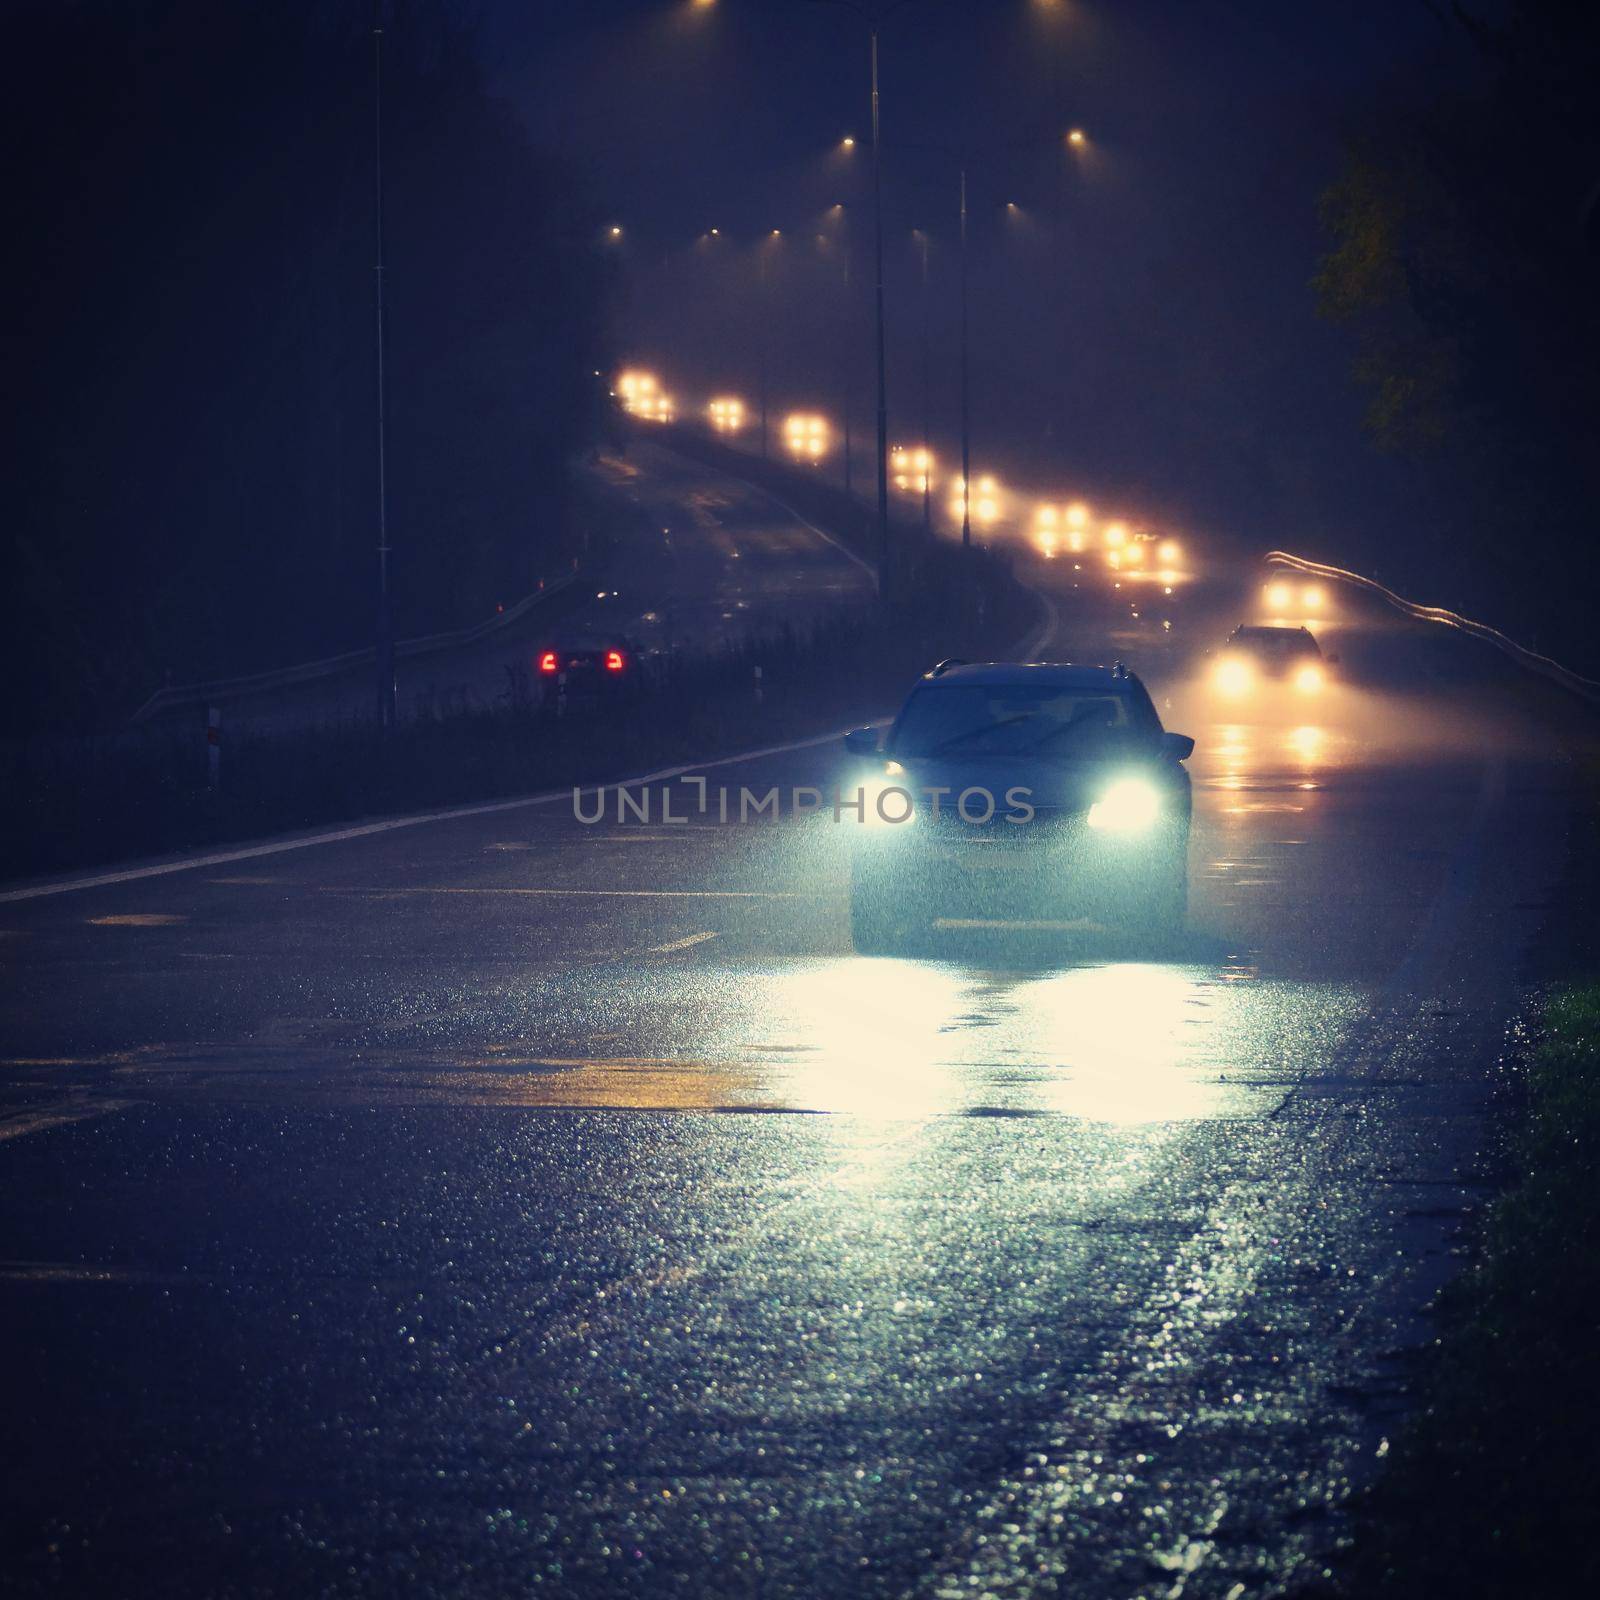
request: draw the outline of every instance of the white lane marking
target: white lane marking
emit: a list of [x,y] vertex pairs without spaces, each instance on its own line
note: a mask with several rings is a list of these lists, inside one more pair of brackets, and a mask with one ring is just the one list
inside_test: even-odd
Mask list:
[[1032,919],[995,919],[942,917],[933,920],[934,928],[950,930],[1019,931],[1102,931],[1103,926],[1086,918],[1066,920]]
[[163,1272],[129,1266],[8,1260],[0,1262],[0,1280],[38,1283],[181,1285],[208,1287],[218,1282],[217,1278],[184,1272]]
[[0,1143],[53,1128],[112,1114],[128,1108],[135,1103],[128,1100],[113,1099],[101,1101],[67,1101],[30,1110],[0,1120]]
[[1047,642],[1053,638],[1059,625],[1059,610],[1048,593],[1042,590],[1033,590],[1035,596],[1041,604],[1044,614],[1043,620],[1035,630],[1019,641],[1015,652],[1018,659],[1026,661],[1036,658]]
[[745,486],[781,509],[798,523],[820,538],[868,574],[876,586],[877,572],[869,562],[851,550],[839,540],[811,522],[776,494],[748,479],[726,471],[724,475]]
[[[0,892],[0,903],[16,902],[146,879],[198,868],[228,864],[433,823],[493,814],[552,803],[572,795],[571,787],[530,796],[413,814],[326,832],[78,878],[53,881]],[[840,728],[819,736],[761,748],[711,760],[691,762],[610,783],[580,787],[578,793],[589,795],[664,781],[688,773],[729,766],[826,744],[841,739],[850,728]]]
[[551,887],[476,887],[430,886],[397,887],[329,886],[317,886],[320,893],[391,898],[407,895],[432,895],[578,897],[663,898],[737,898],[803,900],[824,900],[838,897],[813,893],[777,891],[646,890]]
[[682,950],[716,938],[718,933],[710,931],[690,935],[683,938],[648,948],[655,953],[666,953]]

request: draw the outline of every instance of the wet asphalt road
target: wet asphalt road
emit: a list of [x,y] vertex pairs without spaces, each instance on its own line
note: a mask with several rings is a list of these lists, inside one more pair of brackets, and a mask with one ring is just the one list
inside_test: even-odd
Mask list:
[[[1124,619],[1098,647],[1148,651],[1167,725],[1197,736],[1191,927],[1174,949],[1140,950],[1090,929],[944,929],[933,960],[861,960],[848,947],[842,830],[818,819],[719,827],[674,780],[675,822],[579,824],[565,798],[0,906],[0,1179],[6,1560],[15,1592],[112,1595],[647,1594],[1237,1596],[1269,1593],[1321,1569],[1342,1495],[1380,1456],[1427,1298],[1451,1267],[1456,1228],[1483,1181],[1484,1113],[1519,996],[1517,962],[1561,861],[1569,718],[1467,643],[1358,616],[1339,635],[1347,684],[1315,712],[1242,717],[1193,685],[1190,657],[1241,604],[1222,587],[1156,646]],[[844,761],[836,741],[704,769],[711,790],[832,783]],[[1113,614],[1062,591],[1060,632],[1089,639]]]

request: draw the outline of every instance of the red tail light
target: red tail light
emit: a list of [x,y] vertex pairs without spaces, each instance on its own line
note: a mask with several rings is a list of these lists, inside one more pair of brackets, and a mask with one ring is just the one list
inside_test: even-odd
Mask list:
[[606,654],[605,665],[607,671],[622,671],[624,667],[624,659],[622,653],[616,650],[608,650]]
[[544,673],[556,673],[559,668],[558,657],[556,651],[546,650],[539,656],[539,672]]

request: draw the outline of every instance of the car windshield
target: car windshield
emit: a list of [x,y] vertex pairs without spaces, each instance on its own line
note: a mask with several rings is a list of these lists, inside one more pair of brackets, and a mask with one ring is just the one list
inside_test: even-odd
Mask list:
[[1321,653],[1313,636],[1301,629],[1241,629],[1234,634],[1233,645],[1264,655],[1314,655]]
[[1022,685],[999,683],[991,685],[957,685],[917,690],[905,708],[893,740],[893,753],[910,757],[1041,754],[1082,755],[1089,748],[1150,732],[1126,693],[1095,688],[1045,684]]

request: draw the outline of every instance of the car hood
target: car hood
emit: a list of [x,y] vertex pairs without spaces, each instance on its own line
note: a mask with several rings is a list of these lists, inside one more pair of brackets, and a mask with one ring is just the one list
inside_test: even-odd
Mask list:
[[1026,800],[1039,811],[1085,812],[1110,783],[1133,772],[1159,780],[1161,764],[1147,753],[1128,753],[1089,760],[1048,760],[1035,757],[976,757],[969,759],[897,757],[892,759],[904,772],[888,774],[886,780],[917,793],[928,788],[948,788],[952,801],[965,790],[976,789],[993,795],[996,809],[1005,810],[1008,792],[1015,788],[1027,790]]

